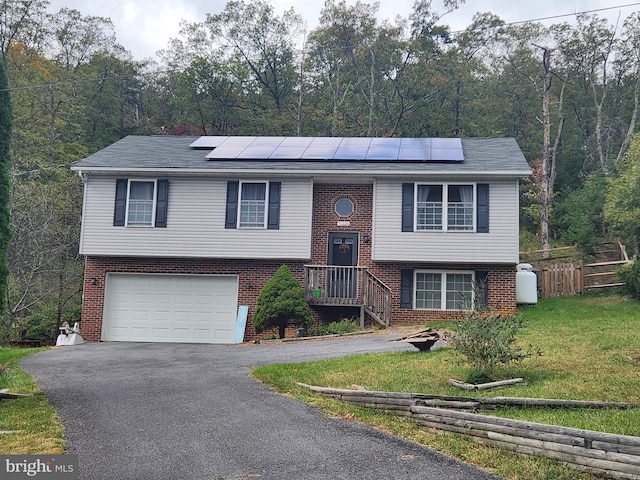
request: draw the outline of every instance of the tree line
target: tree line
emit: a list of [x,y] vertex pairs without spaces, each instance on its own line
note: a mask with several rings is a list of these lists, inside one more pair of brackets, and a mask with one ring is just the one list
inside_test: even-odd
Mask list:
[[417,0],[408,16],[379,21],[376,3],[326,0],[316,28],[306,31],[303,17],[292,9],[278,13],[267,1],[230,0],[222,11],[208,14],[201,22],[182,22],[179,36],[170,40],[155,60],[137,60],[117,41],[111,19],[85,15],[68,7],[48,14],[49,0],[0,0],[0,50],[8,87],[0,92],[12,100],[8,201],[11,231],[6,258],[9,273],[3,327],[6,336],[35,336],[79,315],[83,267],[78,248],[82,190],[81,181],[68,170],[73,163],[129,134],[448,137],[515,137],[534,171],[522,184],[522,238],[533,239],[547,249],[553,243],[576,244],[589,254],[602,239],[620,238],[633,253],[640,243],[640,141],[637,124],[640,107],[640,15],[637,11],[613,25],[596,14],[578,14],[570,21],[547,26],[534,22],[508,24],[495,13],[477,13],[465,31],[452,32],[445,17],[464,0],[445,0],[439,10],[428,0]]

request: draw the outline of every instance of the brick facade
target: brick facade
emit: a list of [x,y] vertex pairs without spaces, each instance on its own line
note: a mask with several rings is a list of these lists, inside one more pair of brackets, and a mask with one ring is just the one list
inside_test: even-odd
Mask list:
[[[400,309],[400,271],[407,268],[416,269],[479,270],[488,271],[489,306],[491,311],[498,314],[514,314],[516,308],[515,265],[450,265],[419,263],[374,263],[371,258],[373,186],[369,184],[318,184],[314,186],[311,264],[323,265],[327,263],[329,233],[334,232],[358,233],[358,263],[365,267],[392,289],[392,323],[419,323],[427,321],[459,318],[459,313],[455,312],[404,309]],[[88,256],[86,260],[82,317],[82,333],[84,338],[90,341],[99,341],[101,335],[106,276],[108,272],[127,273],[187,274],[230,274],[238,276],[238,305],[249,305],[249,316],[245,333],[245,342],[258,338],[254,331],[252,320],[258,294],[267,281],[283,263],[287,264],[301,284],[304,278],[304,261],[285,261],[165,258],[103,257]],[[314,307],[314,315],[317,321],[327,322],[358,314],[358,308]],[[354,203],[354,210],[350,216],[340,217],[335,210],[336,200],[347,197]]]

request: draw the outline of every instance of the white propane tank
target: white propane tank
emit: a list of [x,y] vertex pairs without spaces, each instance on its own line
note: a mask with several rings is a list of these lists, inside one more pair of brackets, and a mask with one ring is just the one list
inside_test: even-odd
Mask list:
[[518,264],[516,268],[517,271],[516,276],[516,304],[537,304],[537,275],[532,271],[533,269],[532,265],[524,263],[522,264]]

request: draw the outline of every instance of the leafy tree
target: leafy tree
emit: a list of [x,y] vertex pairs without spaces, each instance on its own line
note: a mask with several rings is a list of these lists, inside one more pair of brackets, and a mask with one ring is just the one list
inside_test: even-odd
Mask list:
[[[292,9],[285,11],[281,18],[275,15],[273,6],[262,0],[247,2],[240,0],[230,0],[220,14],[208,15],[204,25],[211,37],[228,56],[228,62],[248,71],[244,78],[245,96],[251,99],[261,111],[262,121],[256,124],[256,131],[266,129],[262,134],[277,134],[290,133],[289,123],[292,118],[289,114],[289,110],[294,110],[296,98],[295,91],[298,81],[294,45],[302,31],[302,17]],[[271,121],[265,122],[266,117]]]
[[282,265],[265,285],[258,296],[256,310],[253,321],[256,332],[260,333],[269,327],[279,327],[279,337],[284,339],[286,327],[291,324],[301,324],[306,327],[310,326],[313,321],[303,289],[292,273],[288,266]]
[[566,245],[576,245],[584,252],[592,255],[607,233],[603,215],[604,204],[607,190],[607,180],[600,175],[593,175],[589,177],[582,186],[574,190],[567,190],[566,195],[560,194],[555,200],[555,207],[553,213],[551,227],[554,237]]
[[4,315],[6,306],[7,288],[9,271],[8,271],[6,255],[11,237],[9,204],[10,198],[10,148],[12,125],[12,105],[10,95],[8,89],[8,85],[3,62],[0,60],[0,316]]
[[604,217],[613,234],[618,235],[627,247],[637,252],[640,245],[640,134],[636,134],[633,138],[629,148],[623,158],[618,162],[617,167],[618,176],[610,182],[608,193],[604,206]]
[[46,28],[42,28],[45,23],[46,11],[49,1],[47,0],[0,0],[0,51],[1,59],[6,69],[7,63],[7,57],[10,47],[18,43],[25,45],[31,48],[42,47],[43,41],[47,34]]

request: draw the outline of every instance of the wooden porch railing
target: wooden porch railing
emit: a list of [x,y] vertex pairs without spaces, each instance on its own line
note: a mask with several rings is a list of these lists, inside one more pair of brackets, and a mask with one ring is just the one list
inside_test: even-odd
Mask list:
[[314,265],[305,265],[305,294],[310,305],[349,306],[358,306],[378,322],[385,326],[389,326],[391,308],[390,303],[391,291],[384,283],[370,273],[366,267],[348,266]]

